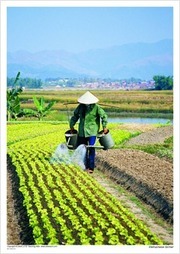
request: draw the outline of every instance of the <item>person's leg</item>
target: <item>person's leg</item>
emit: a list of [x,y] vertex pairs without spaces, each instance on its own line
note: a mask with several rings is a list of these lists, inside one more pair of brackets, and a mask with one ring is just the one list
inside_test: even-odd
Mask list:
[[87,145],[88,143],[88,139],[87,138],[78,136],[77,145],[78,146],[82,144],[83,144]]
[[[89,169],[89,171],[91,174],[94,170],[95,164],[95,148],[91,147],[92,148],[88,148],[88,165],[87,165]],[[89,137],[89,145],[94,145],[96,140],[96,136],[93,136]]]

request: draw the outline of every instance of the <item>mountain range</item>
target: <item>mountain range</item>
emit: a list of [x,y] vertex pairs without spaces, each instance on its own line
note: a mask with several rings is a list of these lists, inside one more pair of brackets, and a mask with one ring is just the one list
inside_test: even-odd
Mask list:
[[21,78],[25,77],[36,78],[44,80],[47,78],[73,78],[90,77],[126,79],[133,77],[147,80],[152,78],[156,75],[173,76],[173,41],[169,39],[165,39],[154,43],[132,43],[100,49],[94,49],[78,53],[72,53],[61,50],[44,50],[39,52],[33,53],[26,51],[7,52],[7,71],[8,77],[15,77],[19,70],[21,73]]

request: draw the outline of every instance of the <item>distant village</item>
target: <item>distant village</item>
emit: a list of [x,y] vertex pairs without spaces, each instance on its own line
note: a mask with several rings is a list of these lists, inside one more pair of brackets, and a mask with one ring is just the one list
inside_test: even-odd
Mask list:
[[98,78],[92,78],[88,77],[80,78],[49,78],[45,80],[38,79],[34,78],[21,78],[17,79],[13,78],[7,78],[7,84],[8,88],[12,88],[15,84],[15,80],[17,81],[17,85],[24,89],[43,89],[50,90],[81,89],[86,89],[97,90],[95,89],[104,90],[127,90],[125,91],[132,90],[173,90],[173,76],[163,76],[155,75],[152,80],[142,80],[134,78],[125,79],[117,80],[109,78],[104,79]]
[[79,81],[73,82],[68,79],[60,79],[58,80],[52,80],[45,83],[45,87],[43,88],[56,89],[63,89],[67,88],[86,89],[105,89],[110,90],[108,89],[117,90],[142,90],[146,89],[150,90],[155,88],[155,82],[154,80],[146,81],[120,81],[106,81],[102,80],[94,81]]

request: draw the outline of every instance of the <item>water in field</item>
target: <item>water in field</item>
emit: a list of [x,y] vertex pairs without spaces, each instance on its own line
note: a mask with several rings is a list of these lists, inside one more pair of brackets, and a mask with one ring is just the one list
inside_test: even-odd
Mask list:
[[86,151],[86,146],[82,144],[83,145],[79,145],[75,150],[69,150],[66,144],[64,143],[63,143],[59,145],[58,146],[52,156],[50,160],[50,163],[64,163],[68,165],[68,164],[72,164],[76,165],[80,167],[84,170],[85,169]]
[[166,124],[168,122],[172,123],[173,122],[172,119],[158,118],[149,118],[133,117],[109,117],[108,120],[108,122],[117,123],[130,123],[147,124]]

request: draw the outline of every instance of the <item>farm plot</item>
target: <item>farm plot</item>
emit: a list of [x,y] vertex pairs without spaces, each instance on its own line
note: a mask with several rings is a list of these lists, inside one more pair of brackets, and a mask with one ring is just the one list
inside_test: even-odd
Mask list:
[[[63,163],[59,164],[50,162],[51,155],[57,145],[63,142],[64,125],[60,125],[52,128],[50,127],[48,133],[46,125],[46,134],[43,130],[43,124],[41,124],[41,135],[35,133],[36,127],[36,123],[26,128],[29,135],[20,140],[15,137],[13,143],[13,135],[12,126],[8,136],[11,140],[8,149],[8,156],[10,157],[12,165],[19,179],[19,191],[22,196],[22,202],[27,214],[27,218],[32,234],[32,239],[29,244],[44,245],[82,245],[86,244],[93,245],[161,245],[164,243],[145,226],[143,222],[139,220],[113,196],[106,192],[104,188],[99,185],[96,180],[86,173],[76,165]],[[19,134],[24,131],[24,124],[18,126]],[[28,128],[33,130],[28,132]]]

